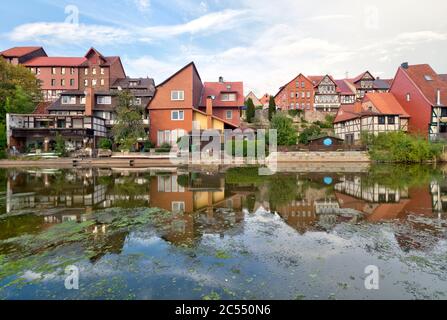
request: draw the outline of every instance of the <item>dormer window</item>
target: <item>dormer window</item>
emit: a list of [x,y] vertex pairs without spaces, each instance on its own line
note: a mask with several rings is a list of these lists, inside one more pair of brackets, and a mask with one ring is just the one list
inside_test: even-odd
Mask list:
[[221,101],[226,101],[231,102],[236,101],[236,94],[232,93],[225,93],[221,95]]
[[411,97],[410,93],[407,93],[406,96],[406,101],[409,102],[411,101]]
[[76,97],[74,96],[62,96],[61,101],[62,104],[67,105],[72,105],[76,104]]
[[111,96],[100,96],[98,97],[97,98],[97,104],[100,105],[110,105],[111,103]]
[[433,81],[433,78],[429,75],[425,75],[424,77],[426,81]]

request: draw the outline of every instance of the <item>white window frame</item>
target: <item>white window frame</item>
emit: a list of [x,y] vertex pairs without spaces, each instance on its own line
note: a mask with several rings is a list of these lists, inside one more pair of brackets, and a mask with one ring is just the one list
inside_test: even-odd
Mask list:
[[112,97],[110,96],[98,96],[97,99],[97,104],[100,105],[111,105],[112,101]]
[[[184,121],[184,111],[182,110],[172,110],[171,113],[171,121]],[[176,114],[177,112],[177,119],[174,118],[174,114]],[[182,115],[181,117],[179,116]]]
[[221,96],[221,101],[228,102],[232,102],[236,101],[236,94],[234,93],[223,93]]
[[411,101],[411,95],[412,94],[408,93],[406,95],[406,101],[409,102]]
[[66,74],[66,69],[67,68],[63,67],[61,69],[61,74],[64,75]]
[[103,68],[100,69],[100,74],[103,75],[105,74],[105,69]]
[[95,75],[97,74],[96,67],[92,68],[92,74]]
[[92,79],[92,86],[96,86],[97,84],[97,80],[96,79]]
[[[182,90],[172,90],[171,93],[171,101],[182,101],[186,100],[184,98],[184,91]],[[178,95],[177,96],[175,99],[174,95]]]
[[85,79],[84,82],[84,86],[87,87],[89,86],[89,82],[88,79]]
[[184,212],[185,210],[185,202],[179,201],[172,201],[171,206],[172,212],[177,213]]
[[100,79],[100,85],[103,86],[105,85],[105,80],[104,79]]
[[66,105],[72,105],[76,104],[76,96],[62,96],[61,99],[61,104]]
[[85,68],[84,70],[84,74],[87,75],[88,75],[89,72],[87,71],[89,71],[88,68]]

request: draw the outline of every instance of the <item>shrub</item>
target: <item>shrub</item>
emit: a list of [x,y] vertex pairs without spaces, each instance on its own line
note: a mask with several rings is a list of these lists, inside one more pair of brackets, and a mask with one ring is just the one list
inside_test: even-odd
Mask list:
[[110,139],[104,138],[99,141],[99,148],[103,150],[111,150],[112,148],[112,141]]
[[[243,157],[248,157],[248,151],[250,146],[251,150],[254,148],[255,152],[255,155],[258,156],[258,150],[257,152],[258,143],[261,143],[260,142],[253,140],[246,140],[242,141],[238,140],[232,140],[232,142],[225,145],[226,149],[225,151],[227,155],[236,156],[236,150],[243,150]],[[266,141],[265,152],[265,156],[269,155],[268,154],[268,146]]]
[[296,117],[301,115],[302,111],[300,110],[295,109],[291,110],[288,110],[288,114],[292,117]]
[[377,136],[370,134],[362,134],[362,142],[368,147],[371,158],[376,161],[381,162],[415,163],[419,163],[434,160],[440,157],[443,148],[442,144],[436,143],[432,143],[423,137],[420,136],[410,135],[403,132],[392,132],[388,133],[381,133]]
[[271,123],[271,128],[277,130],[277,143],[281,146],[285,146],[296,145],[297,139],[298,137],[297,132],[293,125],[293,121],[291,119],[280,113],[273,115]]
[[308,144],[310,139],[315,136],[319,135],[321,132],[321,128],[318,126],[314,124],[306,128],[300,133],[299,138],[299,143],[304,144]]
[[57,134],[55,140],[55,152],[62,157],[66,156],[66,146],[64,138],[59,134]]
[[154,143],[150,141],[146,141],[144,144],[144,151],[148,152],[151,149],[155,148],[155,144]]
[[160,146],[160,147],[156,149],[156,152],[163,153],[168,153],[170,152],[172,148],[170,144],[166,143],[165,143]]

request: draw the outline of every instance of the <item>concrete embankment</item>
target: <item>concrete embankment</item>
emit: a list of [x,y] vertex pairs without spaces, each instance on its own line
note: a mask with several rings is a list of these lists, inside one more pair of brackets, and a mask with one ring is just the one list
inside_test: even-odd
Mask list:
[[[128,168],[174,168],[182,166],[193,166],[197,164],[180,161],[178,159],[160,158],[150,158],[144,157],[140,158],[135,155],[130,157],[85,159],[74,159],[68,158],[52,159],[30,160],[4,160],[0,161],[0,167],[8,168],[19,167],[39,167],[50,168],[54,167],[61,168],[86,167],[105,167]],[[279,152],[272,154],[265,159],[264,163],[270,166],[276,163],[282,166],[286,166],[294,165],[301,168],[306,167],[313,167],[317,169],[328,163],[337,164],[341,167],[350,166],[342,164],[357,163],[370,163],[370,160],[366,152],[291,152],[285,153]],[[236,159],[230,163],[224,165],[234,165],[255,164],[249,163],[243,159]],[[210,165],[220,165],[223,163],[217,162],[211,162]],[[202,166],[208,164],[205,162],[200,164]]]

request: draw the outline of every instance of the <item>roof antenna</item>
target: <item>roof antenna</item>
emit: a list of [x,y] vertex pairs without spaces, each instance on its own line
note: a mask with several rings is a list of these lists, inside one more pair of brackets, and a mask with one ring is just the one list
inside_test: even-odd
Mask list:
[[349,77],[349,73],[347,70],[345,73],[345,78],[348,79]]

